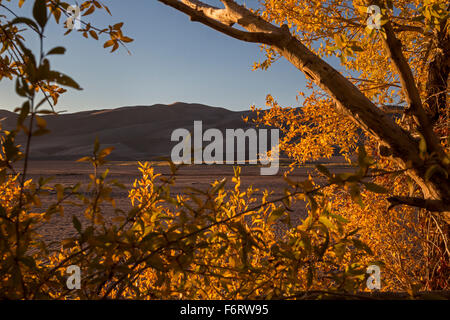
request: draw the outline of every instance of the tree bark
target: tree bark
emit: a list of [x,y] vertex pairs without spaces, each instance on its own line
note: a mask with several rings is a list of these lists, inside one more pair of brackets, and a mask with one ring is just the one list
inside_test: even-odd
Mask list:
[[436,32],[435,43],[432,44],[435,48],[428,67],[428,77],[426,85],[426,92],[425,105],[430,116],[432,123],[436,123],[441,116],[448,121],[449,119],[447,98],[448,92],[448,84],[450,72],[450,34],[448,33],[444,23],[442,23],[440,32]]

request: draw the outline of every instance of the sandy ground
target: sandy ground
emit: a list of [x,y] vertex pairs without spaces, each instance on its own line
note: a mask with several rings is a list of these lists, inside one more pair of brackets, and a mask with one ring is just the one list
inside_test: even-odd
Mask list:
[[[71,161],[31,161],[29,165],[28,177],[36,181],[41,177],[54,177],[49,185],[60,184],[67,186],[73,185],[79,182],[85,185],[89,182],[89,174],[93,172],[91,164],[85,163],[79,163]],[[171,194],[182,194],[189,187],[203,190],[208,188],[213,181],[227,178],[227,186],[232,188],[233,167],[222,165],[196,165],[182,167],[177,174],[177,182],[171,189]],[[87,222],[83,213],[83,208],[72,205],[66,205],[64,215],[56,215],[40,229],[40,233],[46,242],[51,243],[53,248],[59,241],[75,234],[76,232],[72,224],[72,216],[76,215],[82,223]],[[242,166],[241,181],[241,189],[245,189],[251,185],[260,190],[254,194],[259,198],[265,188],[273,191],[273,198],[282,196],[286,183],[283,179],[282,174],[287,168],[282,166],[277,176],[260,176],[260,167],[252,166]],[[134,181],[140,177],[137,162],[111,162],[104,166],[110,170],[109,178],[117,180],[130,189]],[[112,195],[116,200],[116,207],[126,212],[132,207],[126,190],[115,189]],[[291,180],[298,181],[305,180],[309,174],[316,175],[313,165],[296,169],[290,176]],[[297,224],[306,214],[305,203],[294,204],[290,219]],[[44,211],[56,199],[56,195],[43,197],[40,210]],[[155,171],[167,176],[170,172],[168,165],[155,163]],[[109,222],[115,215],[114,209],[108,205],[103,207],[105,219]],[[337,172],[349,171],[349,167],[334,164],[330,166],[330,171]]]

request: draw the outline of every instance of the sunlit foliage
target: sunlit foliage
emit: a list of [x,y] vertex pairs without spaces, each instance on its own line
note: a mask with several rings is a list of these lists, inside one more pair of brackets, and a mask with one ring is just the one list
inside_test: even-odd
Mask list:
[[[382,291],[408,291],[413,297],[419,290],[448,289],[448,256],[446,226],[422,209],[394,206],[387,201],[387,194],[419,194],[418,187],[393,160],[383,155],[379,143],[366,135],[352,122],[333,108],[333,101],[310,83],[302,108],[281,107],[271,95],[267,96],[268,112],[255,107],[257,123],[280,128],[283,133],[281,148],[293,160],[292,167],[340,153],[353,166],[345,173],[335,174],[323,165],[317,165],[318,178],[295,182],[285,174],[286,185],[283,196],[277,198],[268,190],[263,190],[263,198],[257,198],[255,188],[241,188],[240,169],[236,168],[231,182],[224,180],[213,181],[207,190],[192,189],[175,195],[169,190],[176,182],[177,167],[171,163],[171,175],[161,177],[149,163],[139,163],[141,176],[128,191],[132,209],[126,212],[115,207],[112,190],[125,187],[111,178],[103,167],[112,148],[102,149],[98,141],[94,142],[93,153],[79,160],[91,163],[94,168],[88,185],[63,186],[44,179],[33,181],[27,178],[27,167],[32,137],[49,132],[42,114],[55,113],[54,107],[65,88],[82,89],[74,80],[50,67],[51,54],[64,54],[65,49],[60,47],[44,51],[44,29],[50,18],[60,22],[68,4],[58,1],[35,0],[32,18],[0,16],[0,34],[2,41],[0,78],[16,80],[16,93],[26,101],[15,111],[19,114],[16,127],[9,131],[1,130],[0,178],[0,298],[17,299],[88,299],[111,298],[158,299],[273,299],[338,297],[358,298],[366,290],[366,266],[375,264],[382,268]],[[382,106],[394,103],[404,107],[403,96],[396,74],[380,43],[383,34],[365,29],[365,4],[361,1],[283,1],[264,1],[263,17],[281,24],[286,22],[307,45],[322,57],[338,56],[346,73],[367,96]],[[448,12],[439,1],[394,1],[387,4],[395,7],[394,13],[384,12],[396,28],[405,29],[399,33],[418,84],[425,84],[427,58],[436,47],[430,46],[433,32],[447,27]],[[65,206],[77,206],[86,219],[72,218],[75,235],[55,245],[42,240],[38,231],[54,217],[65,214]],[[107,37],[103,47],[115,49],[132,40],[121,33],[122,22],[102,29],[83,22],[82,35],[96,39],[103,35]],[[448,134],[448,110],[430,110],[434,119],[434,130],[441,138]],[[72,265],[80,266],[82,277],[81,290],[69,290],[66,285],[66,269]],[[40,50],[36,54],[26,47],[21,27],[33,29],[40,40]],[[291,208],[296,201],[307,202],[307,218],[296,224],[291,221]],[[85,17],[97,9],[110,11],[98,1],[84,1],[80,6]],[[395,120],[406,130],[416,134],[413,121],[407,114]],[[272,48],[266,48],[268,61],[255,64],[255,68],[267,69],[277,58]],[[54,202],[44,208],[40,198],[54,195]],[[15,140],[20,133],[27,137],[25,145],[19,146]],[[105,212],[103,203],[110,203],[114,209]],[[430,157],[422,143],[421,157]],[[448,149],[448,140],[441,139],[442,144]],[[428,88],[421,88],[424,97]],[[51,109],[41,109],[46,103]]]

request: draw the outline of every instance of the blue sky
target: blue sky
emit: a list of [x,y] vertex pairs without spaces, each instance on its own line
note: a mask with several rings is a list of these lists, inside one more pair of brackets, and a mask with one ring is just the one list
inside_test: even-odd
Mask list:
[[[68,90],[61,98],[56,110],[65,110],[69,112],[137,105],[150,105],[158,103],[170,104],[177,101],[202,103],[237,110],[248,109],[253,104],[264,108],[266,95],[270,93],[284,106],[298,106],[296,99],[297,91],[304,89],[305,81],[304,75],[282,58],[267,71],[252,71],[253,62],[264,58],[258,45],[245,43],[228,37],[197,23],[191,22],[187,16],[154,0],[107,0],[103,2],[110,7],[113,17],[108,16],[104,11],[86,17],[86,21],[98,26],[104,26],[121,21],[125,22],[124,33],[136,40],[129,45],[132,55],[121,49],[111,54],[102,47],[103,42],[84,38],[79,34],[74,33],[63,37],[65,30],[61,24],[57,25],[52,22],[47,28],[45,44],[47,49],[60,45],[67,47],[67,53],[63,56],[54,56],[51,61],[53,69],[69,74],[83,87],[83,91]],[[3,79],[0,83],[0,108],[11,110],[22,102],[15,94],[13,83]],[[29,14],[29,6],[19,10],[15,4],[7,4],[19,14]],[[247,6],[255,8],[257,4],[256,0],[245,1]]]

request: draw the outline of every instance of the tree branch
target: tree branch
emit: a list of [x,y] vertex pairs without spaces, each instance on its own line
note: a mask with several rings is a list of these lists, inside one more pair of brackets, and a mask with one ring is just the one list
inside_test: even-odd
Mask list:
[[194,10],[202,13],[207,17],[215,20],[220,21],[229,26],[231,26],[237,22],[228,14],[228,10],[224,9],[217,8],[213,6],[209,5],[197,0],[181,0],[182,3]]
[[236,39],[247,42],[260,43],[266,42],[270,44],[275,42],[280,36],[280,34],[263,32],[247,32],[231,27],[237,21],[236,18],[231,16],[229,10],[225,9],[218,9],[210,6],[199,1],[187,0],[157,0],[180,11],[190,16],[192,21],[196,21],[208,26],[215,30],[225,34]]
[[[442,160],[445,155],[445,153],[437,137],[434,133],[430,120],[423,106],[419,91],[416,85],[413,73],[402,51],[402,43],[396,36],[391,22],[387,21],[383,26],[386,37],[381,37],[387,53],[395,67],[399,75],[401,84],[405,94],[406,101],[409,106],[409,110],[413,116],[418,126],[419,131],[425,139],[429,153],[437,153]],[[380,7],[382,6],[379,0],[376,0],[372,2]],[[444,163],[442,167],[447,167]]]
[[395,32],[404,32],[406,31],[411,32],[415,32],[424,34],[425,33],[423,28],[418,26],[404,25],[394,22],[392,24]]
[[386,198],[391,204],[389,210],[396,206],[402,205],[406,205],[419,208],[422,208],[432,212],[445,212],[450,211],[450,203],[441,200],[437,200],[418,198],[416,197],[397,196]]
[[[195,1],[196,5],[200,6],[198,10],[184,3],[194,3],[190,0],[158,0],[161,2],[187,14],[193,20],[198,21],[216,30],[240,40],[260,43],[269,45],[301,71],[328,94],[336,103],[337,111],[347,116],[360,127],[392,150],[392,156],[405,168],[412,168],[408,172],[421,187],[424,191],[425,197],[450,201],[450,182],[439,175],[433,175],[428,182],[426,178],[427,166],[425,162],[420,156],[418,143],[409,132],[402,129],[392,118],[373,103],[352,83],[334,68],[311,51],[299,40],[291,34],[287,26],[278,27],[270,23],[248,9],[232,0],[221,0],[225,7],[220,15],[208,16],[202,8],[206,5],[199,1]],[[387,46],[392,58],[400,73],[405,90],[423,131],[429,153],[435,152],[444,159],[445,155],[432,131],[427,117],[422,107],[422,103],[411,71],[401,51],[401,45],[390,27]],[[230,20],[244,28],[247,32],[229,27]],[[448,166],[441,164],[444,168]]]

